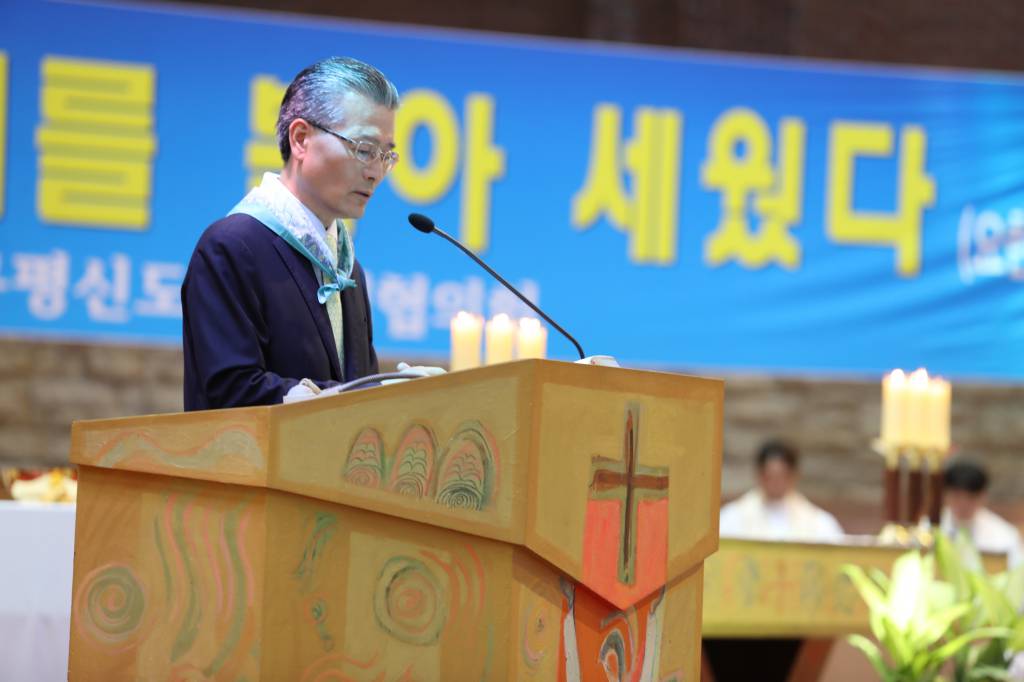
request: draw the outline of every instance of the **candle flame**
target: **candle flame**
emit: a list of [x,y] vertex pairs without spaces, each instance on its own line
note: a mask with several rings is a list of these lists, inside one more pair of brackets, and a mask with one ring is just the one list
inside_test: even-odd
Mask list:
[[927,387],[929,384],[929,379],[927,371],[923,368],[920,368],[911,373],[909,380],[910,385],[919,388]]
[[499,313],[491,318],[490,323],[493,327],[508,328],[512,327],[512,322],[510,316],[505,313]]

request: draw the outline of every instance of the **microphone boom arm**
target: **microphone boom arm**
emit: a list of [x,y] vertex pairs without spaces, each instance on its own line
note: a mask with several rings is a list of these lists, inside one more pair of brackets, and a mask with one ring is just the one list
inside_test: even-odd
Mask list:
[[553,320],[522,294],[474,253],[457,240],[435,225],[432,230],[461,250],[520,299],[524,303],[564,336],[572,342],[581,359],[586,357],[582,348],[575,338]]

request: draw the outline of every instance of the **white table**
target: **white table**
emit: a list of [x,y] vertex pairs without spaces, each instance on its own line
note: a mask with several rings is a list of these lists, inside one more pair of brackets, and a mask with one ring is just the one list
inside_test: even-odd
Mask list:
[[0,501],[0,679],[15,682],[53,682],[66,679],[69,643],[74,542],[75,508],[73,504],[42,504]]

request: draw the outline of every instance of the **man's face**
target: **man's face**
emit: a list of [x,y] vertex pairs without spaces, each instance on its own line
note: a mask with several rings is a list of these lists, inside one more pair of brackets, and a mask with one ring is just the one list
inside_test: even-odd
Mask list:
[[770,501],[780,501],[794,489],[797,481],[797,475],[785,461],[779,458],[770,458],[758,472],[758,478],[759,486],[765,498]]
[[[327,224],[337,218],[362,218],[366,205],[384,177],[385,170],[381,159],[373,159],[365,163],[356,158],[352,144],[310,125],[307,132],[302,136],[299,150],[293,143],[293,153],[301,164],[297,179],[304,203]],[[343,114],[341,122],[319,122],[339,134],[356,142],[372,142],[385,151],[394,148],[394,111],[376,103],[362,95],[349,92],[344,96],[341,106]]]
[[945,502],[957,522],[961,524],[966,524],[971,522],[976,514],[985,505],[985,493],[974,493],[969,491],[949,489],[945,491],[944,496]]

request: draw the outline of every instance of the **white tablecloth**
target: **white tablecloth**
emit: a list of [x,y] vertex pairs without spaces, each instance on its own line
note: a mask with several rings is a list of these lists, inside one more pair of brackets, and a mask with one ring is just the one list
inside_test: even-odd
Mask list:
[[7,682],[51,682],[67,679],[74,544],[75,506],[67,504],[53,505],[0,501],[0,680]]

